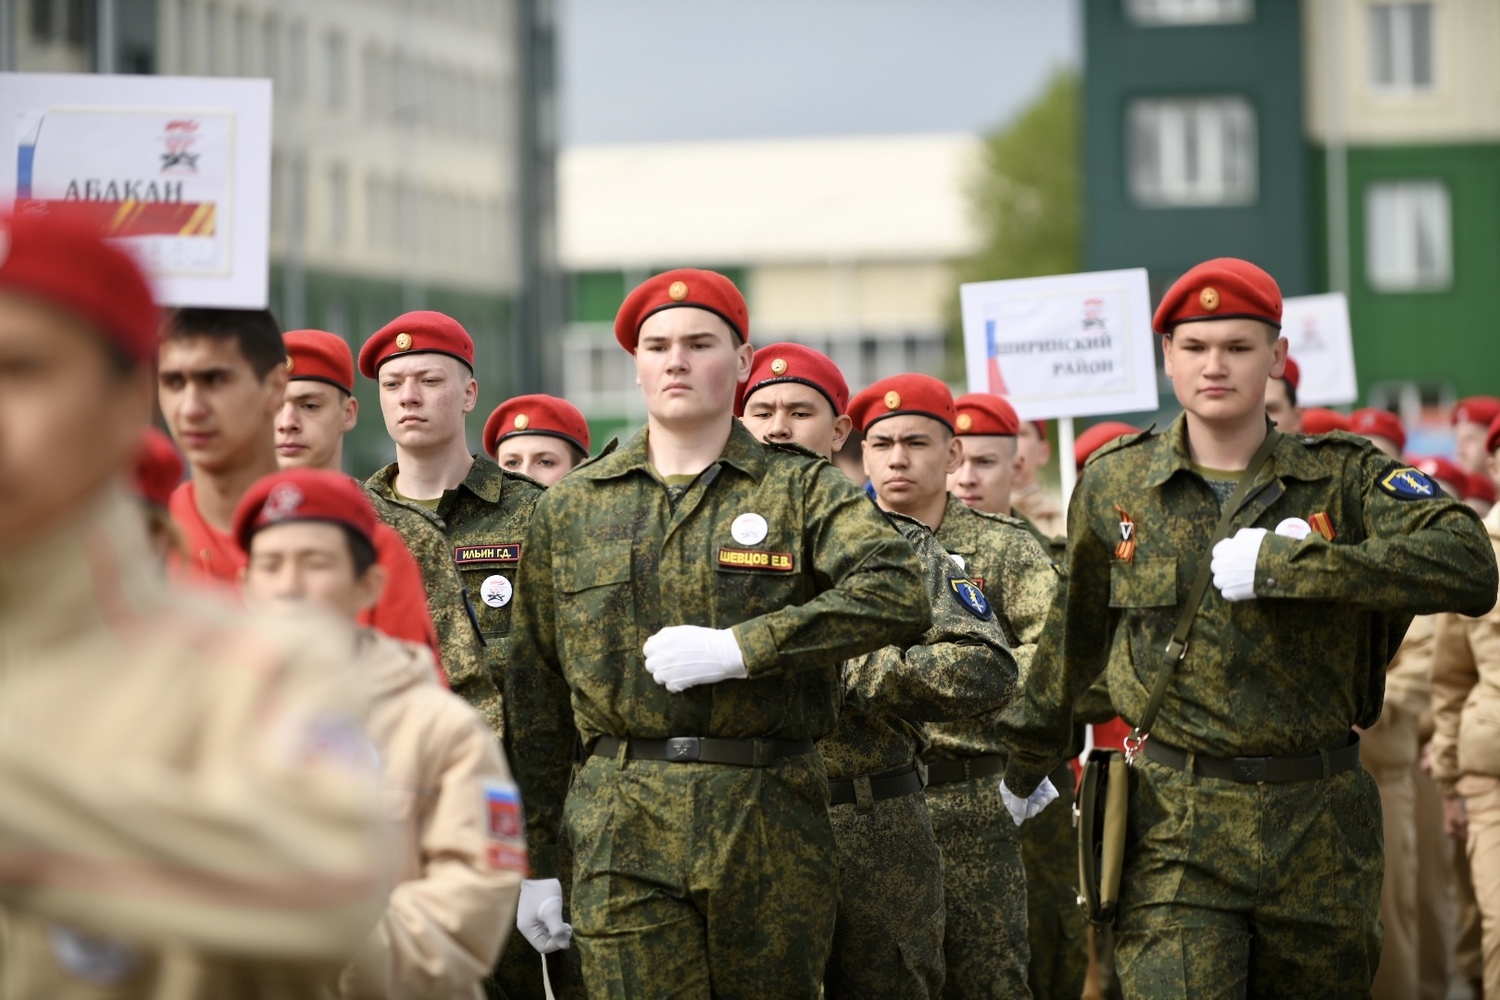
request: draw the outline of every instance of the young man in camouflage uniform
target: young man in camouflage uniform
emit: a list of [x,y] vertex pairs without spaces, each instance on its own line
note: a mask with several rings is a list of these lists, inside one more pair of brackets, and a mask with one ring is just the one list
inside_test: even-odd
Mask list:
[[[1018,827],[1022,820],[1039,812],[1058,793],[1045,781],[1032,802],[1004,802],[999,781],[1006,749],[1006,725],[1001,712],[927,727],[929,736],[927,805],[945,862],[947,997],[1029,997],[1027,898]],[[1055,567],[1035,537],[1015,519],[970,509],[946,491],[946,477],[961,461],[961,447],[954,434],[957,418],[953,397],[943,382],[913,373],[881,380],[854,397],[849,412],[864,434],[865,465],[881,507],[914,517],[934,530],[937,539],[979,587],[994,610],[1019,667],[1022,686],[1059,578]]]
[[[1067,594],[1054,608],[1027,698],[1029,721],[1015,736],[1005,784],[1022,795],[1051,769],[1070,736],[1072,703],[1107,668],[1111,698],[1127,721],[1140,720],[1159,670],[1174,669],[1163,708],[1133,765],[1115,958],[1127,997],[1368,997],[1380,949],[1378,914],[1383,862],[1378,791],[1360,762],[1352,726],[1369,727],[1379,715],[1385,668],[1414,613],[1482,613],[1496,601],[1496,565],[1476,516],[1425,476],[1349,435],[1279,436],[1232,518],[1229,536],[1207,550],[1222,507],[1272,429],[1263,411],[1267,377],[1281,374],[1287,342],[1279,337],[1282,298],[1272,277],[1248,262],[1225,258],[1198,265],[1173,284],[1155,314],[1169,377],[1186,412],[1164,433],[1127,437],[1099,451],[1084,469],[1070,506]],[[1165,650],[1203,559],[1209,559],[1213,578],[1176,663]]]
[[[944,980],[942,862],[922,792],[922,767],[915,757],[927,745],[920,724],[964,718],[1003,708],[1013,689],[1017,671],[992,610],[923,524],[899,514],[887,514],[923,559],[934,627],[913,647],[891,646],[844,664],[843,703],[836,729],[817,743],[829,774],[832,818],[842,876],[832,955],[823,985],[828,998],[936,998]],[[835,454],[851,430],[847,383],[829,357],[797,344],[774,344],[756,351],[741,407],[744,424],[767,443],[793,443],[826,457]]]
[[[506,677],[507,745],[532,823],[528,831],[534,880],[524,884],[517,925],[540,952],[567,946],[555,849],[563,821],[574,852],[572,912],[590,996],[817,997],[835,923],[837,872],[825,770],[813,744],[835,726],[843,661],[923,634],[931,617],[916,554],[837,468],[802,451],[762,444],[733,419],[736,390],[750,374],[749,320],[743,298],[728,278],[688,268],[655,276],[629,294],[616,319],[616,336],[634,358],[648,413],[648,427],[624,447],[580,466],[541,498],[527,537],[512,658]],[[581,742],[588,754],[569,789],[575,747]]]

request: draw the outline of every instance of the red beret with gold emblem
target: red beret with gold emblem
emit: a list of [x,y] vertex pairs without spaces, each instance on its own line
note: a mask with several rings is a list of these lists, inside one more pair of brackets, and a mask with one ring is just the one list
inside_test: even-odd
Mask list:
[[960,436],[1016,436],[1019,432],[1020,422],[1011,404],[1002,397],[983,393],[970,393],[958,397],[955,403],[956,414],[955,429]]
[[1489,396],[1474,396],[1459,400],[1452,414],[1452,423],[1456,425],[1461,422],[1472,422],[1487,427],[1500,416],[1500,398]]
[[1284,371],[1282,379],[1289,384],[1294,392],[1300,387],[1300,368],[1294,360],[1289,356],[1286,358]]
[[631,291],[618,310],[614,328],[617,339],[628,352],[635,354],[641,326],[652,314],[671,308],[690,307],[707,310],[719,316],[737,333],[743,344],[749,340],[749,324],[748,309],[743,295],[730,279],[714,271],[688,268],[680,268],[653,276]]
[[880,380],[859,393],[850,401],[849,413],[857,429],[864,432],[881,419],[908,414],[925,416],[941,422],[952,431],[956,428],[957,412],[951,392],[943,382],[927,375],[911,373],[899,375]]
[[1105,421],[1091,426],[1078,435],[1075,441],[1075,466],[1081,471],[1089,457],[1100,448],[1122,436],[1142,433],[1139,428],[1122,422],[1114,421]]
[[1352,427],[1350,418],[1346,415],[1334,410],[1323,408],[1307,408],[1303,410],[1301,426],[1304,433],[1311,434],[1320,434],[1335,430],[1349,432]]
[[320,521],[348,527],[373,544],[378,519],[369,499],[356,480],[344,473],[313,468],[292,468],[270,474],[256,481],[237,504],[232,521],[232,534],[240,548],[248,553],[252,537],[257,531],[276,524],[294,521]]
[[306,329],[286,332],[283,336],[287,357],[287,366],[290,380],[316,380],[329,383],[352,395],[354,378],[354,363],[351,349],[342,337],[327,331]]
[[743,416],[749,397],[757,390],[768,385],[791,382],[801,383],[815,389],[824,396],[833,408],[835,416],[841,416],[847,411],[849,400],[848,384],[838,366],[828,357],[820,352],[802,345],[790,343],[778,343],[757,349],[753,356],[750,374],[739,395],[736,408],[736,416]]
[[1497,448],[1500,448],[1500,416],[1497,416],[1495,420],[1491,423],[1486,438],[1485,449],[1487,453],[1493,454]]
[[1170,334],[1176,325],[1188,322],[1232,318],[1249,318],[1268,323],[1280,329],[1282,316],[1282,298],[1278,285],[1268,273],[1250,262],[1235,258],[1216,258],[1197,265],[1181,276],[1168,290],[1156,310],[1153,327],[1158,334]]
[[499,405],[486,420],[482,436],[483,448],[492,457],[496,457],[499,443],[509,437],[525,434],[538,434],[559,438],[575,446],[586,456],[589,452],[590,440],[588,424],[580,410],[565,399],[545,394],[532,394],[512,398]]
[[132,486],[135,494],[148,503],[164,508],[168,506],[171,494],[181,481],[184,473],[184,462],[169,436],[154,426],[148,426],[142,433],[132,472]]
[[1353,433],[1364,436],[1377,435],[1392,441],[1400,449],[1404,449],[1406,442],[1406,432],[1400,419],[1388,411],[1376,408],[1362,408],[1351,413],[1349,430]]
[[407,354],[428,353],[444,354],[462,361],[472,373],[474,365],[474,344],[469,334],[458,321],[442,313],[428,310],[418,310],[399,316],[369,338],[362,347],[359,356],[359,370],[366,378],[375,379],[382,364],[393,358]]
[[160,315],[145,275],[130,254],[100,237],[98,222],[89,225],[65,212],[48,211],[11,217],[0,215],[0,288],[51,303],[91,326],[137,364],[153,363],[157,350]]

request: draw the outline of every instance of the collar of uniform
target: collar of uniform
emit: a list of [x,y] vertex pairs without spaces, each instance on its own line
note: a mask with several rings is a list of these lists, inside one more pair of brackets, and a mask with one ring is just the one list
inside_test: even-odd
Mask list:
[[[587,467],[575,470],[573,474],[597,480],[616,478],[638,471],[649,471],[648,446],[648,429],[644,428],[612,454],[599,458]],[[767,446],[755,437],[736,419],[732,424],[729,438],[719,459],[720,464],[732,466],[758,482],[765,470]]]
[[[1152,488],[1165,484],[1177,471],[1191,469],[1192,463],[1187,446],[1186,415],[1180,414],[1164,434],[1157,435],[1132,447],[1153,447],[1150,466],[1143,480],[1143,487]],[[1282,434],[1273,452],[1270,465],[1275,475],[1308,481],[1326,478],[1331,474],[1311,456],[1301,436]]]
[[465,478],[460,484],[460,488],[465,488],[481,499],[491,503],[497,503],[501,498],[504,483],[505,473],[498,465],[479,455],[475,455],[473,465]]
[[398,464],[393,462],[379,469],[365,480],[366,487],[380,496],[388,500],[394,500],[394,479],[398,470]]
[[975,512],[954,495],[949,492],[942,521],[936,533],[946,549],[951,552],[958,551],[960,555],[971,551],[972,538],[966,530],[970,523],[970,518]]

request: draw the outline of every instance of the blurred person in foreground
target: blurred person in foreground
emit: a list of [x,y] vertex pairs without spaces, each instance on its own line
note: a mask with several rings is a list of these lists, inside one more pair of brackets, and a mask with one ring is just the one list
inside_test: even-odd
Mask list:
[[1040,478],[1041,471],[1052,459],[1052,450],[1048,438],[1047,422],[1043,420],[1021,422],[1018,428],[1015,466],[1013,474],[1011,496],[1012,512],[1023,516],[1049,539],[1066,535],[1066,514],[1059,499],[1043,487]]
[[372,925],[384,895],[376,761],[361,728],[363,685],[345,669],[346,654],[312,623],[262,621],[208,598],[169,591],[149,547],[140,511],[122,486],[151,409],[158,317],[145,278],[126,253],[61,220],[31,216],[0,221],[0,562],[0,950],[0,995],[53,1000],[119,998],[315,998]]
[[499,405],[486,420],[482,437],[484,449],[502,469],[529,477],[544,486],[552,486],[589,457],[590,438],[588,425],[580,410],[565,399],[543,394],[533,394],[513,398]]
[[399,850],[392,890],[384,915],[337,980],[341,997],[399,1000],[477,1000],[513,920],[525,859],[520,798],[488,725],[469,705],[437,684],[429,648],[357,626],[360,614],[376,602],[387,575],[375,558],[375,533],[380,521],[359,483],[339,472],[303,468],[276,472],[253,484],[234,514],[234,537],[248,557],[242,580],[247,605],[271,614],[302,614],[313,608],[332,616],[329,623],[374,695],[366,724],[380,758],[388,814]]

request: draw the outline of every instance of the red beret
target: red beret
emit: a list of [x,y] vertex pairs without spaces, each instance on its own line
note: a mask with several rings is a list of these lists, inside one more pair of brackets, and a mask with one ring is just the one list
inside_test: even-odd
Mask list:
[[1197,265],[1181,276],[1167,291],[1156,311],[1153,326],[1157,333],[1169,335],[1175,326],[1185,322],[1231,318],[1247,318],[1259,320],[1280,328],[1282,315],[1282,297],[1275,280],[1266,272],[1250,262],[1234,258],[1216,258]]
[[847,383],[839,368],[829,357],[813,349],[794,343],[776,343],[756,350],[753,357],[749,378],[741,391],[736,409],[736,415],[743,416],[745,404],[754,392],[767,385],[789,382],[801,383],[816,389],[830,402],[836,417],[845,414],[848,408],[849,392]]
[[1076,468],[1081,470],[1088,459],[1098,449],[1121,436],[1141,433],[1140,429],[1131,425],[1115,421],[1106,421],[1090,426],[1075,439],[1075,460]]
[[952,394],[946,385],[937,378],[915,373],[893,376],[879,381],[859,393],[850,401],[849,414],[860,431],[865,432],[875,423],[884,418],[907,414],[921,415],[940,421],[952,431],[955,427],[957,414]]
[[1500,398],[1489,396],[1474,396],[1459,400],[1452,414],[1452,423],[1455,425],[1461,422],[1472,422],[1488,427],[1500,414]]
[[1479,499],[1491,505],[1495,504],[1497,500],[1497,495],[1495,483],[1488,474],[1481,472],[1470,472],[1461,499]]
[[1289,355],[1286,359],[1284,372],[1282,379],[1289,384],[1294,391],[1298,389],[1300,384],[1300,368],[1296,363]]
[[343,338],[330,332],[309,329],[285,332],[283,338],[288,358],[287,364],[290,380],[317,380],[332,384],[353,395],[354,369],[352,351]]
[[1493,454],[1496,449],[1500,447],[1500,416],[1497,416],[1495,420],[1491,423],[1486,437],[1485,448],[1487,453]]
[[1045,420],[1035,420],[1031,422],[1036,429],[1041,440],[1045,442],[1048,436],[1048,422]]
[[248,554],[252,537],[258,530],[274,524],[291,521],[321,521],[349,527],[373,544],[378,518],[362,487],[351,477],[340,472],[308,468],[292,468],[272,473],[253,483],[236,506],[232,522],[232,533],[239,547]]
[[398,355],[419,353],[441,353],[461,360],[472,373],[474,365],[474,344],[469,334],[458,321],[440,312],[421,310],[403,314],[372,335],[364,344],[359,354],[359,370],[366,378],[375,379],[382,364]]
[[485,451],[492,457],[496,457],[499,443],[509,437],[526,434],[539,434],[559,438],[579,448],[585,456],[589,453],[590,441],[588,425],[582,413],[573,404],[562,398],[543,394],[533,394],[513,398],[499,405],[488,417],[483,430],[482,441]]
[[686,268],[681,268],[655,275],[632,290],[622,304],[615,319],[615,332],[617,339],[626,350],[634,354],[638,343],[640,327],[649,316],[666,309],[678,307],[692,307],[707,310],[719,316],[740,336],[742,343],[749,341],[749,324],[748,309],[743,295],[730,279],[714,271]]
[[1017,436],[1019,430],[1019,420],[1011,404],[1002,397],[983,393],[970,393],[959,397],[955,402],[956,417],[955,428],[959,435]]
[[1387,410],[1372,408],[1363,408],[1355,411],[1350,417],[1350,432],[1361,435],[1376,435],[1384,437],[1395,443],[1398,449],[1405,449],[1406,433],[1401,420]]
[[1303,432],[1309,434],[1319,434],[1331,431],[1351,431],[1352,425],[1349,416],[1334,410],[1314,407],[1303,409],[1301,425]]
[[1432,478],[1437,479],[1450,486],[1457,492],[1461,493],[1468,488],[1469,474],[1452,460],[1441,456],[1436,457],[1408,458],[1407,460],[1411,465]]
[[184,462],[168,435],[155,427],[149,426],[142,431],[132,473],[132,487],[137,496],[149,503],[162,507],[168,506],[171,494],[181,481],[184,473]]
[[97,229],[68,218],[29,212],[15,217],[0,215],[0,287],[48,302],[77,317],[102,334],[139,365],[153,363],[157,349],[160,318],[149,283],[134,259],[125,251],[101,238]]

